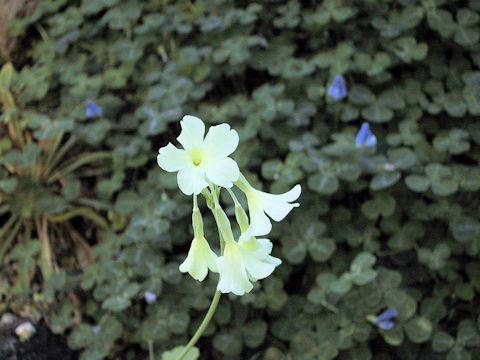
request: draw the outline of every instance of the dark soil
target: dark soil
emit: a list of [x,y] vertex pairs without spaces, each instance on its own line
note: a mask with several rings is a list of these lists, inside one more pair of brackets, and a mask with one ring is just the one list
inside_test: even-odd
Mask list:
[[59,335],[54,335],[44,323],[40,323],[34,326],[37,331],[29,341],[21,342],[15,334],[13,327],[9,328],[5,328],[0,327],[0,360],[75,360],[79,358],[77,353],[68,348],[65,338]]

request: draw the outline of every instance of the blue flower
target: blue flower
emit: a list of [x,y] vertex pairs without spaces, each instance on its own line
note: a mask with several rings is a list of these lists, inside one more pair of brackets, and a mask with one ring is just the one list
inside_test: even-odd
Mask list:
[[344,78],[340,75],[336,75],[334,79],[328,90],[328,94],[332,97],[336,99],[341,99],[347,96],[348,92],[346,86]]
[[91,100],[87,100],[86,103],[86,116],[89,118],[97,116],[101,116],[103,113],[101,107],[92,101]]
[[384,330],[388,330],[392,329],[394,325],[393,321],[390,320],[394,318],[398,315],[398,311],[394,308],[388,308],[382,313],[378,316],[377,315],[376,319],[372,322]]
[[157,298],[156,294],[152,293],[153,292],[146,291],[144,295],[144,297],[147,303],[150,304],[154,303],[157,299]]
[[368,146],[372,147],[376,145],[377,141],[376,137],[371,131],[368,123],[364,122],[361,127],[356,137],[356,145],[360,147],[367,146]]

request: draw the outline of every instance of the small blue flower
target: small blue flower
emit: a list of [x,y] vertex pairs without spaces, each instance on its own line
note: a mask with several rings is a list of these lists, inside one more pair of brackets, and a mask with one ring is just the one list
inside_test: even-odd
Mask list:
[[364,122],[361,127],[356,137],[356,145],[360,147],[367,146],[372,147],[376,145],[377,141],[376,137],[371,131],[368,123]]
[[147,303],[150,304],[154,303],[156,301],[157,297],[155,294],[148,291],[146,291],[144,295],[144,297]]
[[393,321],[390,320],[394,318],[398,315],[398,311],[394,308],[388,308],[382,313],[378,316],[376,318],[373,323],[377,325],[382,329],[384,330],[388,330],[392,329],[394,325]]
[[103,113],[102,108],[91,100],[87,100],[86,103],[86,116],[89,118],[97,116],[101,116]]
[[341,99],[347,96],[348,92],[346,86],[344,78],[340,75],[336,75],[334,79],[328,90],[328,94],[332,97],[336,99]]

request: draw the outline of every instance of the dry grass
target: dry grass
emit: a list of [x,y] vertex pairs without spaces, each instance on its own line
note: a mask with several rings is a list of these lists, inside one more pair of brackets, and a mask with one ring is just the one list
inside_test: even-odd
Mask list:
[[0,57],[5,61],[11,61],[11,51],[15,48],[16,38],[12,36],[8,33],[8,22],[16,16],[24,16],[32,11],[38,0],[0,0]]

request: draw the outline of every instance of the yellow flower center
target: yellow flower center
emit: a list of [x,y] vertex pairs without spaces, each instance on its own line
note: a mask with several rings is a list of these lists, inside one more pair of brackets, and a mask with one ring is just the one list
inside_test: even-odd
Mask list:
[[203,151],[202,151],[199,149],[192,149],[190,152],[189,156],[191,161],[192,161],[193,165],[197,167],[200,166],[204,157]]

